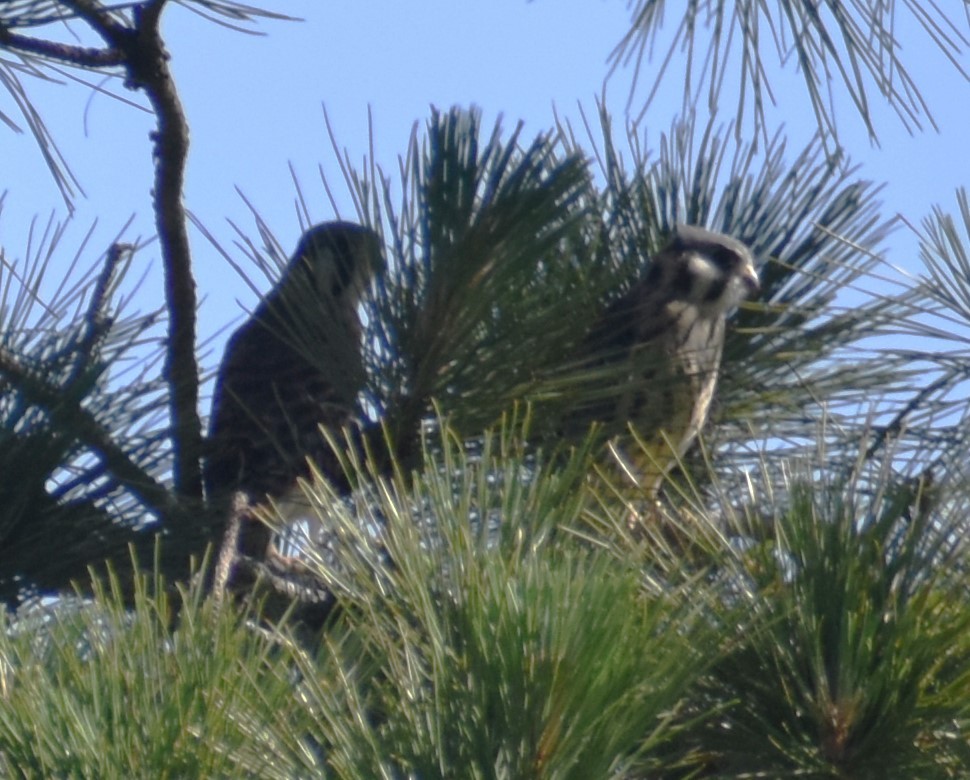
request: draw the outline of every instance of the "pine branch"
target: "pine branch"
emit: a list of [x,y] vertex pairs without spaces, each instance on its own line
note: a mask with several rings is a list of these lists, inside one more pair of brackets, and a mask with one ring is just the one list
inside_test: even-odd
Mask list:
[[103,341],[112,323],[111,317],[106,314],[106,308],[110,300],[111,288],[125,254],[129,254],[134,250],[134,246],[115,243],[110,246],[106,254],[105,265],[95,281],[89,305],[84,317],[82,335],[76,347],[75,364],[66,381],[69,386],[79,380],[88,366],[97,348]]
[[93,450],[116,479],[142,501],[145,506],[164,520],[177,515],[178,509],[171,494],[165,487],[131,460],[126,452],[115,443],[110,433],[74,398],[70,388],[52,385],[23,366],[7,350],[0,348],[0,373],[12,381],[31,403],[45,410],[54,422],[57,429],[71,433]]
[[100,49],[89,47],[83,47],[43,40],[12,32],[0,21],[0,45],[24,53],[37,55],[84,68],[100,68],[117,66],[123,63],[122,53],[113,49]]
[[152,0],[134,9],[132,26],[128,26],[95,0],[63,0],[64,4],[89,25],[108,45],[100,50],[36,40],[13,33],[0,25],[0,43],[22,51],[46,56],[80,67],[121,66],[127,74],[126,85],[131,89],[144,91],[157,117],[157,129],[153,134],[155,169],[154,196],[156,221],[164,263],[169,330],[167,355],[163,371],[170,390],[170,408],[174,458],[174,481],[177,494],[194,499],[202,497],[201,466],[202,445],[201,422],[198,412],[199,388],[199,369],[196,353],[196,320],[197,298],[187,231],[187,217],[182,199],[188,144],[188,127],[168,62],[169,56],[161,36],[159,22],[167,0]]
[[111,46],[121,48],[118,44],[125,32],[125,27],[111,16],[108,9],[104,8],[98,0],[61,0],[61,2],[73,11],[77,16],[85,21]]

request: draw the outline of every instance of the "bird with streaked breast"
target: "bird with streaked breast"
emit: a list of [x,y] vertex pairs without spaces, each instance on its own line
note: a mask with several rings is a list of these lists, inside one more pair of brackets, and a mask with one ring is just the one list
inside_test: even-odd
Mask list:
[[751,250],[743,243],[727,235],[695,226],[677,225],[665,247],[652,258],[645,276],[607,307],[582,342],[580,362],[589,391],[570,415],[573,428],[598,423],[612,458],[627,479],[634,482],[651,499],[655,499],[666,473],[681,460],[708,420],[719,375],[727,315],[744,300],[761,289]]
[[244,514],[231,550],[258,560],[274,552],[271,530],[251,515],[251,507],[272,500],[282,501],[297,489],[297,480],[309,475],[308,457],[329,478],[338,483],[343,477],[332,451],[319,430],[321,426],[337,434],[354,421],[358,397],[367,379],[362,356],[362,330],[358,310],[364,291],[384,263],[379,238],[371,229],[349,222],[327,222],[307,230],[277,283],[248,318],[230,337],[219,370],[213,398],[204,474],[207,499],[225,535],[233,512]]

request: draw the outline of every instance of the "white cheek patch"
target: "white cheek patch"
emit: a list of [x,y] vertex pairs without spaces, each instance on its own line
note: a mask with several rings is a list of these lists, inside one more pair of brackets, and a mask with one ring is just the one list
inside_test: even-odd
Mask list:
[[710,260],[704,255],[695,252],[690,254],[688,261],[688,267],[693,278],[697,280],[704,288],[708,287],[720,278],[722,274],[721,270]]
[[721,282],[722,276],[722,270],[703,254],[691,252],[687,260],[687,266],[692,280],[689,298],[696,301],[706,301],[710,289]]

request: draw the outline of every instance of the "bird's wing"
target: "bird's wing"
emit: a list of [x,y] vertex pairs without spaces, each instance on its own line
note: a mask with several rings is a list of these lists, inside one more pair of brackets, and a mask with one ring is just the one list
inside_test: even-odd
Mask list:
[[257,320],[250,320],[234,336],[227,348],[213,400],[206,482],[210,496],[231,491],[241,484],[256,498],[285,490],[304,469],[303,463],[307,455],[327,467],[330,451],[317,428],[322,425],[338,432],[353,416],[357,389],[346,372],[334,374],[326,371],[320,361],[307,359],[305,350],[289,343]]
[[605,435],[615,435],[625,429],[627,422],[639,417],[647,427],[659,425],[667,415],[665,398],[679,382],[678,371],[672,362],[675,345],[672,332],[676,319],[653,288],[641,283],[608,307],[584,341],[582,348],[582,388],[576,395],[583,400],[576,411],[580,421],[587,429],[593,421],[602,424]]

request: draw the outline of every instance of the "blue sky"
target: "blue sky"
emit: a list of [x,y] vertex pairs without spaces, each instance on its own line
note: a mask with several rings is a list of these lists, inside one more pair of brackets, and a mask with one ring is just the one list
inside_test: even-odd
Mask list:
[[[299,231],[289,164],[299,177],[316,221],[335,217],[320,181],[320,167],[343,200],[338,204],[344,217],[354,216],[326,131],[322,106],[326,106],[337,140],[358,165],[369,151],[368,111],[374,119],[374,156],[386,171],[394,172],[415,121],[423,125],[432,106],[479,105],[489,127],[500,113],[509,129],[521,118],[528,138],[553,126],[553,109],[575,121],[578,101],[592,114],[595,97],[603,92],[608,55],[630,25],[626,3],[606,0],[430,0],[394,3],[368,0],[295,0],[272,5],[306,21],[261,23],[263,37],[245,36],[216,26],[175,6],[167,10],[164,26],[192,134],[185,202],[225,246],[236,237],[226,218],[255,234],[249,212],[236,188],[252,201],[287,250],[295,245]],[[98,221],[87,255],[92,263],[130,217],[135,217],[126,240],[153,235],[151,206],[150,115],[74,84],[49,86],[28,78],[23,81],[85,189],[63,246],[66,263],[94,220]],[[885,216],[899,212],[917,224],[937,202],[953,211],[955,187],[970,184],[970,156],[966,151],[966,129],[970,124],[970,88],[911,26],[901,25],[904,61],[912,68],[942,131],[909,136],[877,97],[872,98],[882,147],[871,147],[847,100],[836,104],[843,142],[863,177],[887,183]],[[0,125],[0,191],[8,193],[0,224],[0,240],[9,258],[23,257],[30,218],[64,217],[67,212],[29,134],[17,136]],[[192,235],[202,305],[201,336],[209,336],[252,303],[253,294],[199,234]],[[792,72],[778,75],[777,104],[768,119],[774,126],[784,121],[793,157],[814,131],[814,118]],[[655,145],[679,108],[680,83],[673,70],[669,89],[654,103],[646,121],[648,144]],[[913,273],[919,272],[915,238],[902,228],[890,239],[890,260]],[[607,102],[621,125],[632,71],[625,69],[608,82]],[[159,284],[157,250],[151,246],[139,258],[153,264],[145,307]],[[13,115],[11,100],[0,94],[0,110]],[[212,365],[222,345],[214,341],[207,365]]]

